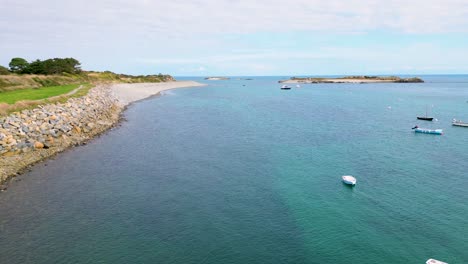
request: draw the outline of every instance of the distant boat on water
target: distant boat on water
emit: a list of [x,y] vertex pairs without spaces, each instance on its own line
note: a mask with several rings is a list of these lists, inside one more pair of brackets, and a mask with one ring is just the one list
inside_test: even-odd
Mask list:
[[427,112],[427,105],[426,107],[426,113],[424,117],[418,116],[417,119],[419,120],[432,121],[433,119],[433,117],[428,117]]
[[454,126],[467,127],[468,127],[468,123],[466,122],[464,122],[460,120],[453,119],[452,125]]
[[287,85],[284,85],[280,88],[283,90],[290,90],[291,88],[291,87]]
[[432,121],[434,119],[431,117],[417,117],[418,120]]
[[417,126],[416,126],[411,129],[413,129],[415,133],[434,134],[439,135],[443,135],[443,130],[441,129],[432,129],[424,128],[420,128]]
[[345,175],[343,176],[342,177],[342,181],[346,184],[354,186],[355,185],[357,181],[355,177],[349,175]]

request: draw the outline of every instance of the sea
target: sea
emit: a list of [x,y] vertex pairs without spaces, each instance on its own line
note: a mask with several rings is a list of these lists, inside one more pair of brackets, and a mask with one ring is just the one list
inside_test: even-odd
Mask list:
[[[0,193],[0,263],[181,263],[217,264],[276,263],[387,263],[418,264],[432,258],[454,264],[468,262],[468,128],[451,126],[452,118],[468,121],[468,75],[423,75],[424,83],[332,84],[303,84],[290,90],[281,90],[278,81],[291,76],[233,77],[229,80],[210,81],[197,77],[177,78],[207,83],[204,87],[176,89],[133,104],[125,111],[120,125],[85,145],[71,149],[34,167],[11,182],[7,191]],[[417,134],[411,128],[415,126],[445,130],[443,135]],[[355,187],[342,184],[341,175],[352,175],[358,180]],[[427,114],[435,121],[420,121],[415,118]]]

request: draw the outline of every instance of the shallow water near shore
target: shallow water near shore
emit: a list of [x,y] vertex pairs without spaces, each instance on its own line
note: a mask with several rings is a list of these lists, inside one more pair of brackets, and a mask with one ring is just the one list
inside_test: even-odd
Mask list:
[[[468,76],[421,76],[427,83],[405,84],[310,84],[287,91],[280,90],[277,81],[283,77],[249,77],[255,80],[205,81],[193,78],[189,79],[207,83],[206,87],[177,89],[131,105],[124,114],[126,122],[84,146],[73,149],[35,167],[10,185],[8,191],[0,194],[0,263],[344,263],[424,263],[429,257],[452,263],[468,263],[468,193],[465,188],[468,184],[468,128],[451,127],[452,118],[468,121]],[[445,129],[443,136],[415,134],[410,129],[417,124],[422,127]],[[358,184],[352,189],[341,183],[341,175],[355,175]],[[425,115],[426,105],[436,122],[417,121],[416,116]]]

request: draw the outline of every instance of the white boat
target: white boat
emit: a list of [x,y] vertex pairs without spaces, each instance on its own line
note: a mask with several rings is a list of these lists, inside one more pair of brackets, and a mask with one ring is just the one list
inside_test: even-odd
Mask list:
[[298,84],[297,83],[296,88],[300,88],[302,87]]
[[346,184],[351,185],[355,185],[357,181],[356,181],[355,177],[349,175],[346,175],[342,176],[342,181]]
[[426,262],[426,264],[448,264],[448,263],[433,259],[428,259]]
[[287,85],[284,85],[280,88],[283,90],[290,90],[291,88],[291,87]]
[[464,122],[460,120],[453,119],[452,125],[454,126],[467,127],[468,127],[468,123]]

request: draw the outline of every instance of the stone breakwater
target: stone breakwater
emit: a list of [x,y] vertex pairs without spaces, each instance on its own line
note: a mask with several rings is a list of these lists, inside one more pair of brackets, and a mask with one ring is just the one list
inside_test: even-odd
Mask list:
[[[30,110],[25,110],[0,118],[0,183],[15,175],[20,171],[25,169],[30,165],[42,160],[66,149],[71,146],[80,144],[105,131],[118,121],[120,114],[124,107],[119,101],[109,86],[99,86],[94,88],[84,97],[70,99],[66,102],[46,105]],[[0,190],[5,187],[0,185]]]
[[83,144],[92,138],[106,131],[119,121],[122,110],[130,103],[156,95],[163,91],[178,88],[204,86],[203,84],[192,81],[170,81],[161,83],[149,83],[115,84],[111,86],[99,86],[94,88],[84,97],[70,99],[65,103],[49,104],[30,110],[24,110],[6,117],[0,117],[0,191],[5,189],[7,185],[3,185],[8,179],[17,175],[34,164],[58,153],[72,146]]

